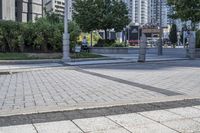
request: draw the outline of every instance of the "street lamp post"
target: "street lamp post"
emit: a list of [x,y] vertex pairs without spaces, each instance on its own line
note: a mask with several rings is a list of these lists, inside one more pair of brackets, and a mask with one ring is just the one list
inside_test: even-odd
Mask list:
[[69,44],[70,46],[70,42],[69,40],[70,36],[68,32],[68,0],[65,0],[65,5],[64,20],[64,27],[63,42],[63,62],[65,63],[70,61],[70,48]]
[[163,54],[162,43],[162,31],[163,33],[162,28],[162,0],[160,0],[160,31],[159,40],[158,51],[158,55],[162,55]]

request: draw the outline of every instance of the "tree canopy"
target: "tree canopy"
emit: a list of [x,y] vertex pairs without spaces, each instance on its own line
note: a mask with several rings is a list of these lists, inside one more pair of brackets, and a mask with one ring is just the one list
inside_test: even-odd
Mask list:
[[[104,30],[106,34],[107,29],[108,30],[113,29],[116,31],[122,31],[125,26],[129,24],[130,21],[128,15],[128,10],[126,5],[124,2],[117,0],[75,0],[74,5],[74,10],[73,17],[75,21],[79,24],[81,29],[85,32],[89,32],[95,30]],[[104,36],[107,37],[107,35]]]
[[168,4],[171,5],[174,11],[174,15],[173,13],[172,18],[176,18],[175,19],[179,18],[184,21],[188,21],[191,20],[193,24],[194,23],[200,22],[200,0],[168,0]]

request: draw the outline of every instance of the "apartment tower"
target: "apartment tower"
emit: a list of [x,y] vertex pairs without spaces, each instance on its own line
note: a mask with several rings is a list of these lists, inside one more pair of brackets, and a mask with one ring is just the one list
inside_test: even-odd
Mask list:
[[0,20],[12,20],[22,22],[24,22],[33,21],[34,23],[35,19],[36,19],[43,16],[43,0],[0,0]]
[[15,20],[15,1],[13,0],[0,0],[0,20]]

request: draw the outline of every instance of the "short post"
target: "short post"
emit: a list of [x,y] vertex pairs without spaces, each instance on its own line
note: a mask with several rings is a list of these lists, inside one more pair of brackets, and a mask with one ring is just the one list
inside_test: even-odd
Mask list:
[[140,39],[140,44],[139,53],[138,62],[145,62],[146,60],[146,51],[147,43],[147,39],[145,35],[146,34],[142,34],[141,38]]
[[194,32],[190,32],[189,41],[188,55],[190,59],[195,59],[196,53],[196,32],[192,31]]

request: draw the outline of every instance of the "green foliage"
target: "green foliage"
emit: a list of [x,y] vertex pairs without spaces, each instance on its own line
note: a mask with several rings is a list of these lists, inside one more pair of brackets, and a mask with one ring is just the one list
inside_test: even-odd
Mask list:
[[113,45],[114,43],[115,45],[115,40],[111,40],[99,39],[97,43],[97,44],[94,45],[94,47],[109,47]]
[[[26,23],[21,23],[10,21],[0,21],[0,51],[9,52],[22,52],[26,51],[31,52],[35,51],[42,52],[55,52],[62,51],[62,40],[64,29],[64,25],[62,20],[53,13],[52,14],[48,14],[47,17],[36,19],[38,20],[34,23],[30,22]],[[70,23],[69,21],[70,42],[72,43],[76,42],[77,39],[81,32],[80,28],[79,27],[75,22],[71,21]]]
[[[116,0],[75,0],[74,7],[74,11],[73,16],[75,21],[80,25],[81,29],[85,32],[89,32],[95,30],[104,30],[107,35],[107,33],[106,31],[110,29],[114,29],[116,31],[122,31],[125,26],[129,24],[130,21],[128,15],[128,11],[127,7],[124,2]],[[107,36],[106,34],[106,38],[107,40]]]
[[[83,33],[79,36],[78,41],[82,43],[80,44],[82,44],[83,37],[85,36],[87,40],[88,44],[91,44],[91,33]],[[99,39],[101,39],[102,38],[98,32],[92,32],[92,43],[93,45],[97,43]]]
[[94,45],[94,47],[125,47],[124,43],[116,42],[115,40],[111,40],[99,39],[99,42],[98,40],[97,44]]
[[81,30],[78,24],[73,21],[70,21],[69,24],[69,29],[70,37],[70,41],[75,43],[78,39],[79,35],[81,34]]
[[175,24],[173,24],[170,30],[169,38],[170,40],[173,45],[176,45],[177,41],[178,41],[177,36],[177,29]]
[[196,43],[196,47],[199,48],[200,48],[200,30],[196,32],[196,39],[197,37]]
[[172,18],[176,18],[175,19],[179,18],[184,21],[186,21],[190,20],[194,23],[200,22],[200,0],[168,0],[168,4],[172,6],[174,11],[175,11],[173,15],[172,14]]
[[119,42],[112,44],[111,47],[125,47],[124,43],[120,43]]
[[97,29],[96,24],[97,24],[97,20],[95,15],[98,11],[95,8],[95,4],[94,0],[75,0],[74,4],[73,5],[74,9],[73,16],[74,20],[78,23],[83,32],[89,32]]
[[22,27],[20,23],[15,22],[11,21],[5,21],[7,22],[1,21],[0,22],[0,44],[2,51],[10,51],[8,52],[18,51],[21,43],[22,43],[22,38],[23,40],[22,36],[18,36],[20,35],[22,31]]

